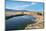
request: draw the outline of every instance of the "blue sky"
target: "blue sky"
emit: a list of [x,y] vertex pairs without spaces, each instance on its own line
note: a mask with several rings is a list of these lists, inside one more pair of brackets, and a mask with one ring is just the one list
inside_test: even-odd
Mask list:
[[43,2],[30,2],[18,1],[8,1],[6,0],[6,8],[8,9],[19,10],[24,10],[35,11],[43,11]]

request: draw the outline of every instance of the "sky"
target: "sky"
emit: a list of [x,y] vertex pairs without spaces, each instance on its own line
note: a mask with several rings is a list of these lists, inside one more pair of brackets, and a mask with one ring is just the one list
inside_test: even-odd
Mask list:
[[6,0],[6,9],[10,9],[17,10],[23,10],[34,11],[43,11],[44,5],[44,3],[42,2],[28,2],[24,1],[26,2],[22,1],[16,1],[10,0]]

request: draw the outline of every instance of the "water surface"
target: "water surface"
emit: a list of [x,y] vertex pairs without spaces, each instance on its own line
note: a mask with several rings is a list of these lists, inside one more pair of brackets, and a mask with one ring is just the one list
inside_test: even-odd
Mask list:
[[26,29],[24,28],[28,25],[26,24],[31,24],[36,23],[36,18],[32,16],[28,15],[23,15],[25,16],[20,16],[11,18],[7,20],[6,21],[6,30],[21,30]]

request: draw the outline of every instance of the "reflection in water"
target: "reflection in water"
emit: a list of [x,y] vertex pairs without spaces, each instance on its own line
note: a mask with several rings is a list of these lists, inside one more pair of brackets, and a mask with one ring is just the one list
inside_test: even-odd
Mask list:
[[36,18],[32,16],[28,15],[23,15],[25,16],[20,16],[11,18],[6,21],[6,30],[21,30],[26,29],[24,28],[28,25],[26,24],[32,24],[36,22],[35,20]]

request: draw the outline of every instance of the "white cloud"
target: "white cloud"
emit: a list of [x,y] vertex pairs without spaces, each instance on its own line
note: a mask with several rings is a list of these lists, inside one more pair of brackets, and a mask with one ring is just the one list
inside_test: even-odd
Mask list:
[[17,8],[15,9],[17,10],[21,10],[23,9]]
[[35,5],[37,3],[33,3],[32,1],[32,5]]
[[31,5],[29,5],[22,5],[22,7],[27,7]]

